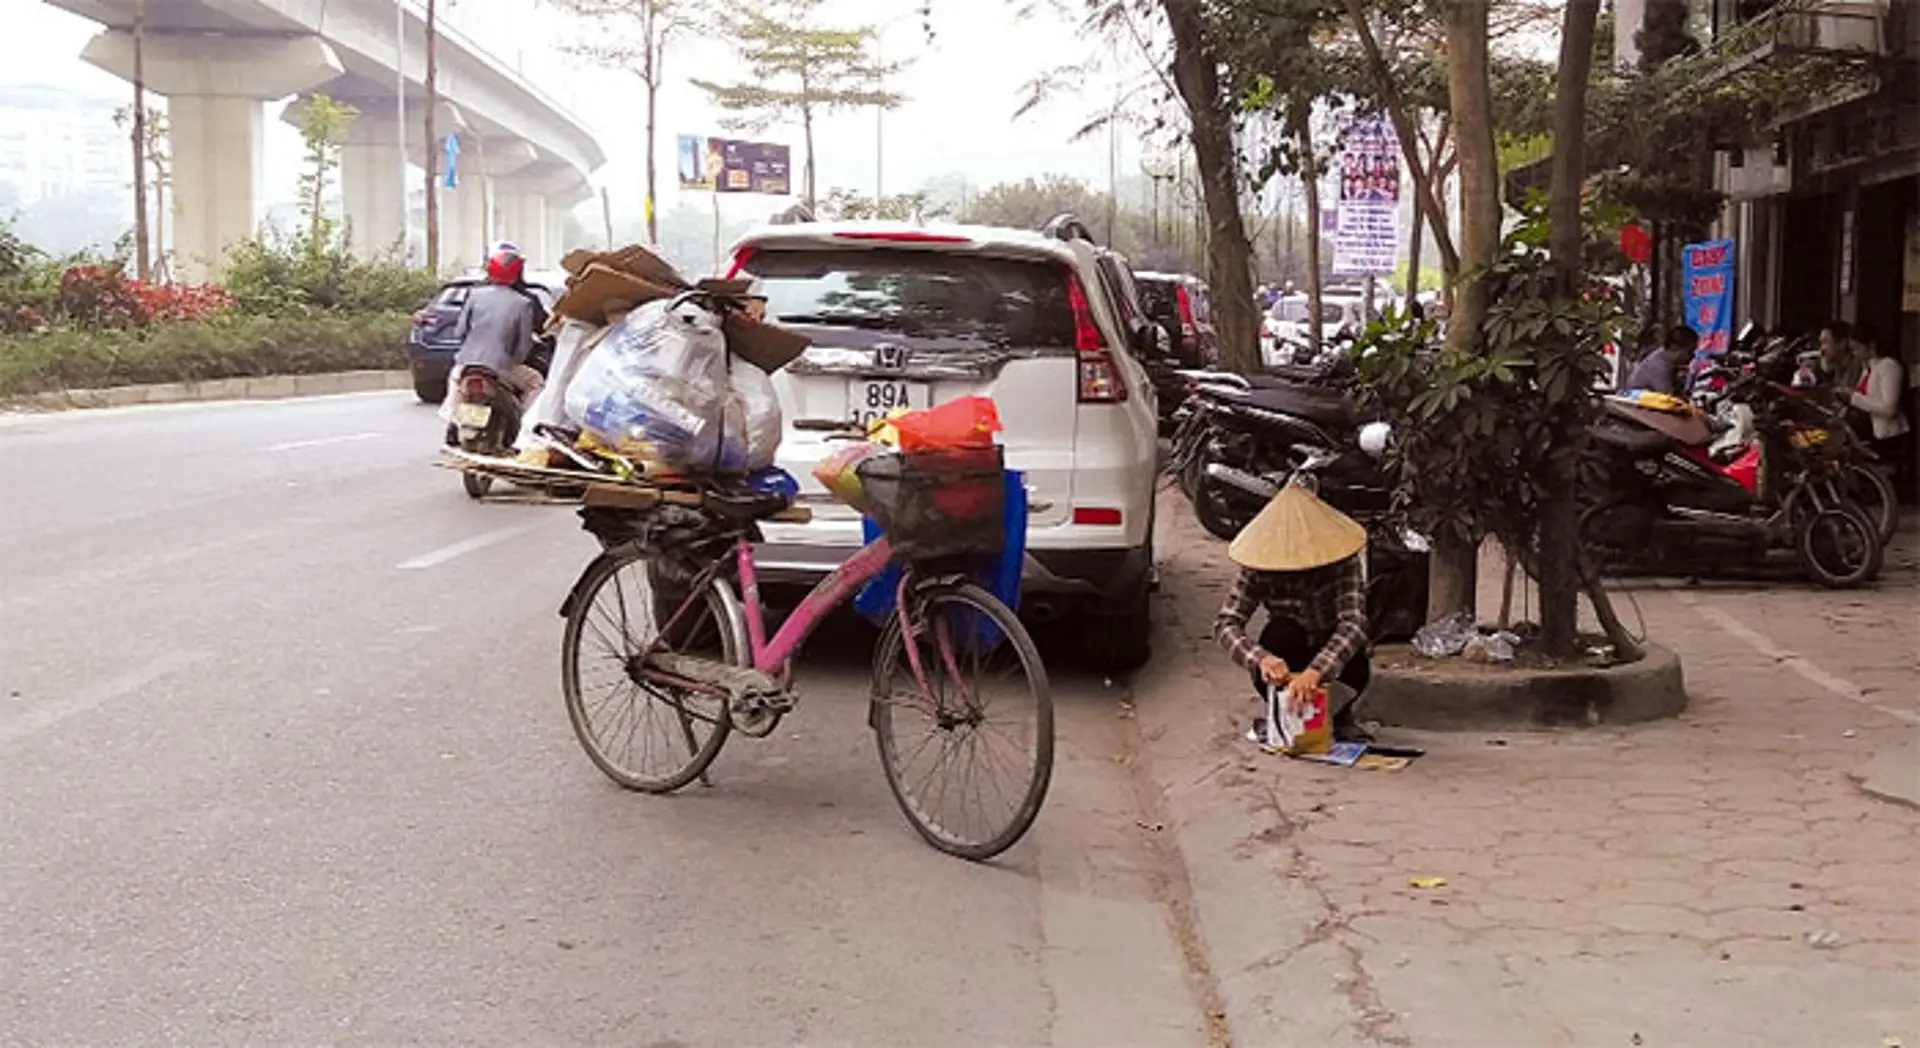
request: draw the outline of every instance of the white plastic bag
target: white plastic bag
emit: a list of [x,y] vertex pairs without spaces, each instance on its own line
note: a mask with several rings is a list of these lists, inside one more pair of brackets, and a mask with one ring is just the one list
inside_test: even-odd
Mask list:
[[751,472],[774,465],[783,434],[783,415],[771,378],[758,367],[737,356],[731,363],[729,373],[730,384],[744,411],[746,469]]
[[726,461],[721,444],[726,428],[738,417],[734,432],[744,429],[743,412],[729,405],[726,344],[719,317],[684,298],[648,303],[612,327],[582,365],[564,395],[566,414],[588,433],[622,453],[695,470],[739,468]]
[[526,448],[534,446],[536,425],[563,426],[568,422],[565,400],[567,389],[589,356],[596,338],[604,329],[570,318],[564,320],[555,340],[555,346],[546,381],[532,407],[524,416],[517,447]]

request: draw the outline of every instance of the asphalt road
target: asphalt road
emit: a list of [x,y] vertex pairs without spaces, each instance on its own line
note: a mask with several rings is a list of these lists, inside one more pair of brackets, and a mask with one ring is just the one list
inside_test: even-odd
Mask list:
[[925,848],[892,806],[864,720],[862,632],[839,629],[802,668],[805,704],[771,741],[733,740],[714,768],[715,786],[664,799],[622,792],[595,772],[571,736],[558,691],[559,601],[596,548],[566,508],[470,504],[454,475],[430,468],[438,426],[429,410],[392,394],[0,419],[0,1044],[888,1045],[1183,1045],[1207,1039],[1162,883],[1168,873],[1126,754],[1135,741],[1117,695],[1054,657],[1060,744],[1053,791],[1032,836],[994,865],[972,866]]

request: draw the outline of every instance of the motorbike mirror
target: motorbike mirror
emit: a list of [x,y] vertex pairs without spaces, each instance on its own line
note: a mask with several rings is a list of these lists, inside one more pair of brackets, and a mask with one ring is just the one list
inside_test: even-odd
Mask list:
[[1391,437],[1391,427],[1389,423],[1376,421],[1362,426],[1358,434],[1359,447],[1370,457],[1379,458],[1385,454]]

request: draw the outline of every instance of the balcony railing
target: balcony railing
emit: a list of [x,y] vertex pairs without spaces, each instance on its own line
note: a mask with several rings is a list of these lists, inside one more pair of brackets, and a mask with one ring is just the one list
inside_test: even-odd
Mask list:
[[1728,60],[1722,76],[1746,66],[1784,56],[1817,56],[1832,59],[1876,59],[1888,56],[1886,29],[1890,0],[1780,0],[1765,4],[1741,5],[1748,10],[1760,8],[1758,13],[1744,19],[1719,36],[1712,48]]

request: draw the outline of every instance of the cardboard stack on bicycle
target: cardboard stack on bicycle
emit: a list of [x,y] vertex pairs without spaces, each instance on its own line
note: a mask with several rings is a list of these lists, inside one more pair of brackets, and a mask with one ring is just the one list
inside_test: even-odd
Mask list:
[[[711,475],[742,476],[748,483],[794,497],[798,484],[774,466],[784,422],[770,376],[801,356],[810,340],[764,319],[765,300],[752,294],[751,282],[713,279],[689,282],[650,250],[636,245],[605,254],[579,250],[562,260],[570,278],[549,322],[556,346],[546,385],[524,418],[519,444],[529,465],[585,471],[621,480],[663,483]],[[867,439],[826,457],[813,472],[834,497],[876,519],[905,555],[935,556],[984,548],[1000,536],[1003,501],[1001,451],[993,437],[1002,430],[991,399],[970,396],[923,412],[898,411],[873,425]]]

